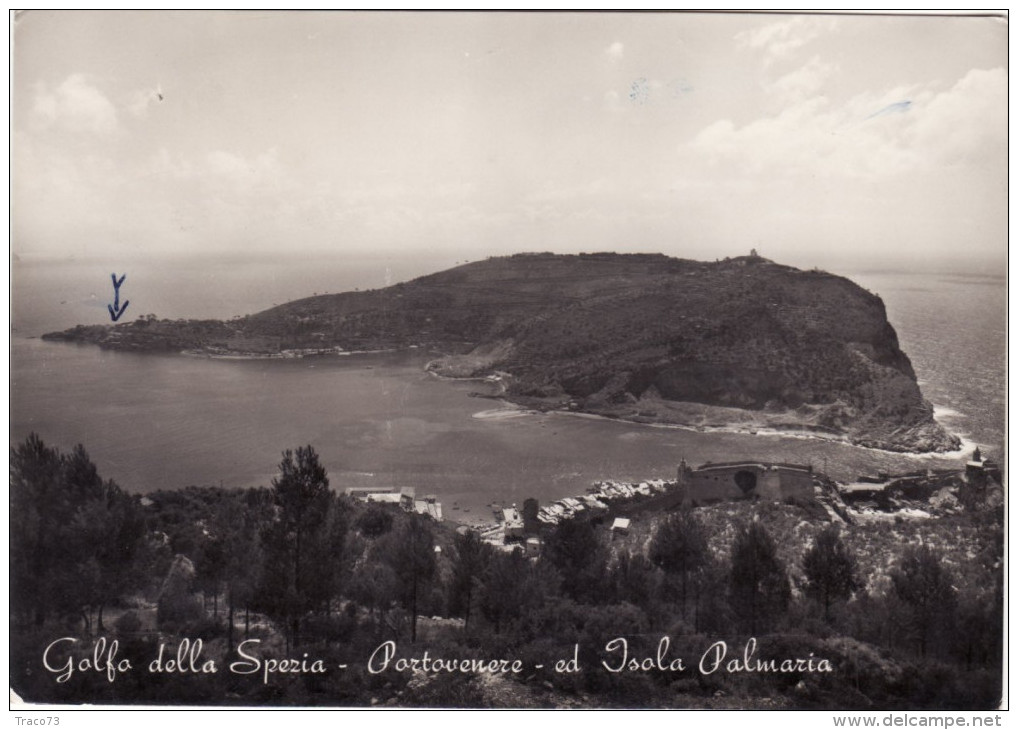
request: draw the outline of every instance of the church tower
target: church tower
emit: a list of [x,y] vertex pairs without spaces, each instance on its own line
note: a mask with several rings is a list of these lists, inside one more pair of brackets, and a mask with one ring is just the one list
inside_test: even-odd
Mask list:
[[690,482],[690,478],[692,473],[692,469],[688,465],[684,458],[682,458],[678,467],[677,474],[677,482],[680,487],[687,486]]

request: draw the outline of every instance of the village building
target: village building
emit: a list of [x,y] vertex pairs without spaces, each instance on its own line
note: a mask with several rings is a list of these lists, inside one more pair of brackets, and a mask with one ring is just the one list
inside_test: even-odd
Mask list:
[[505,541],[522,539],[524,536],[524,519],[514,504],[512,507],[502,509],[502,519],[504,534]]
[[388,505],[400,509],[405,512],[426,515],[439,522],[443,520],[442,506],[435,495],[428,495],[421,499],[416,498],[416,491],[414,487],[395,488],[391,487],[350,487],[345,490],[346,495],[356,500],[370,504]]
[[413,512],[416,499],[416,489],[413,487],[404,487],[399,490],[400,498],[399,503],[403,510],[409,512]]
[[396,488],[388,487],[351,487],[344,491],[345,495],[358,501],[373,504],[377,504],[390,505],[396,507],[401,506],[401,494]]
[[693,470],[683,459],[678,470],[678,483],[683,502],[700,505],[726,501],[749,499],[763,499],[780,501],[791,498],[808,499],[814,495],[812,465],[745,461],[705,464]]
[[413,502],[413,511],[418,514],[429,516],[437,522],[443,521],[442,506],[435,495],[427,495],[422,499],[415,499]]
[[1000,468],[994,461],[983,458],[979,449],[977,448],[974,453],[971,460],[966,463],[966,468],[965,473],[966,481],[969,485],[978,489],[984,488],[992,481],[998,484],[1002,484],[1002,476]]
[[985,458],[977,447],[970,460],[966,462],[962,488],[959,495],[966,503],[974,501],[981,502],[991,501],[999,503],[1003,500],[1003,475],[999,464],[992,460]]
[[349,487],[344,490],[345,495],[359,501],[368,501],[368,498],[372,495],[391,494],[398,493],[397,490],[391,487]]
[[871,477],[860,477],[858,481],[838,486],[838,493],[843,501],[847,504],[859,507],[865,507],[885,509],[890,505],[886,489],[887,485],[886,481],[877,481]]
[[535,537],[526,538],[524,553],[525,557],[530,558],[535,558],[540,556],[543,545],[542,539]]

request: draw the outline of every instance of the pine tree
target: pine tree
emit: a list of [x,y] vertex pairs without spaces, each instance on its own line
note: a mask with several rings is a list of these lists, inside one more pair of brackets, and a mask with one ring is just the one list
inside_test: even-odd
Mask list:
[[604,581],[607,562],[605,548],[594,526],[586,520],[573,519],[562,522],[547,540],[542,558],[553,566],[561,576],[563,593],[578,602],[596,603],[604,600],[605,596],[600,587]]
[[317,568],[316,541],[320,539],[327,517],[331,495],[326,471],[319,461],[318,455],[311,446],[285,451],[279,467],[280,475],[272,481],[276,518],[265,534],[263,542],[266,553],[263,591],[267,609],[288,627],[290,639],[296,647],[300,642],[300,625],[303,617],[312,608],[315,593],[314,580]]
[[70,509],[64,504],[66,495],[61,494],[61,464],[59,451],[46,446],[38,434],[32,433],[23,443],[10,450],[10,587],[13,612],[25,620],[41,626],[50,607],[51,586],[46,585],[58,561],[57,527],[70,516]]
[[905,605],[908,615],[904,617],[908,632],[917,643],[920,655],[925,656],[929,648],[930,640],[950,630],[956,610],[956,600],[950,572],[941,565],[941,556],[925,545],[907,547],[897,567],[891,574],[893,594]]
[[669,517],[660,523],[650,546],[650,560],[669,576],[678,578],[680,582],[680,604],[683,617],[685,617],[688,590],[690,577],[702,568],[708,556],[706,533],[702,525],[691,511],[683,511]]
[[627,551],[622,551],[610,571],[614,603],[631,603],[648,612],[659,585],[659,574],[652,563],[639,552],[632,555]]
[[411,627],[411,641],[415,643],[417,635],[417,616],[419,603],[436,570],[435,543],[432,525],[430,518],[416,514],[410,514],[403,519],[397,528],[381,538],[377,544],[379,554],[383,555],[397,578],[399,586],[399,601],[410,617]]
[[332,600],[339,595],[346,566],[344,559],[345,546],[348,529],[348,506],[342,498],[331,495],[326,507],[326,514],[315,540],[308,545],[308,565],[307,586],[309,605],[314,608],[319,608],[327,614],[331,611]]
[[539,532],[540,524],[538,517],[539,511],[539,503],[537,499],[533,498],[528,498],[523,501],[522,514],[524,525],[524,531],[528,534]]
[[399,579],[389,564],[387,555],[383,552],[384,540],[374,544],[367,557],[352,574],[347,594],[359,604],[367,609],[375,624],[377,638],[382,636],[390,609],[399,601],[401,591]]
[[837,527],[832,524],[817,534],[813,545],[803,558],[803,568],[806,578],[805,593],[815,600],[823,607],[825,621],[830,622],[830,608],[835,601],[847,599],[861,587],[856,576],[857,568],[855,559],[841,539]]
[[787,573],[777,556],[775,544],[765,528],[758,522],[752,522],[737,533],[732,553],[729,584],[730,598],[736,621],[753,635],[770,628],[778,617],[786,610],[790,599],[790,588]]
[[456,556],[453,572],[453,579],[450,588],[450,612],[464,616],[464,629],[469,627],[471,614],[474,606],[478,584],[491,556],[491,548],[483,543],[476,532],[471,531],[457,535],[455,540]]
[[261,543],[258,538],[268,505],[264,500],[264,490],[250,490],[243,498],[226,500],[217,515],[217,531],[220,532],[225,566],[224,576],[228,614],[227,636],[229,653],[233,651],[235,644],[235,611],[239,608],[245,608],[245,639],[248,635],[250,608],[256,597],[256,589],[261,578],[264,560]]
[[496,553],[489,559],[483,578],[483,584],[480,603],[482,612],[486,619],[493,624],[495,633],[500,633],[509,622],[521,615],[524,602],[524,594],[528,577],[527,561],[518,547],[510,553]]
[[82,615],[87,632],[91,630],[91,614],[96,608],[101,629],[103,607],[137,583],[140,577],[135,564],[146,528],[136,498],[124,494],[114,482],[102,480],[94,463],[80,444],[67,456],[48,446],[34,433],[10,452],[10,505],[11,517],[10,555],[12,616],[41,625],[49,614]]

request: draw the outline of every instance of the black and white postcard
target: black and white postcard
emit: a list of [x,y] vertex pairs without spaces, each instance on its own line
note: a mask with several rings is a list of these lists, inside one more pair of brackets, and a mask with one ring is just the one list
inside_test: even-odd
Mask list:
[[1006,705],[1005,578],[1007,207],[1007,14],[932,16],[772,13],[26,11],[12,14],[11,147],[10,684],[13,702],[73,707],[643,709],[993,712]]

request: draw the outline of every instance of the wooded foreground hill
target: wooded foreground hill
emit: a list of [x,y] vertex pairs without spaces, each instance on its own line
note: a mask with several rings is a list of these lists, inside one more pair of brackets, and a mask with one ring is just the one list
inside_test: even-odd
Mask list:
[[[942,710],[992,710],[1001,704],[1004,661],[1004,515],[999,501],[953,498],[892,514],[827,508],[817,498],[771,502],[751,498],[692,508],[634,514],[627,534],[619,534],[603,516],[540,527],[540,554],[526,558],[521,540],[499,545],[473,531],[390,505],[370,505],[339,495],[311,446],[286,451],[270,488],[189,487],[137,496],[102,478],[82,445],[63,454],[34,434],[11,450],[10,685],[26,701],[60,704],[506,708],[652,708]],[[512,673],[400,665],[427,655],[454,662],[519,661]],[[752,652],[763,665],[712,667],[711,646],[730,646],[730,661]],[[164,664],[200,643],[200,661],[170,670]],[[555,662],[574,657],[576,671],[558,671]],[[376,660],[388,645],[394,662],[380,665]],[[622,665],[620,642],[637,666]]]

